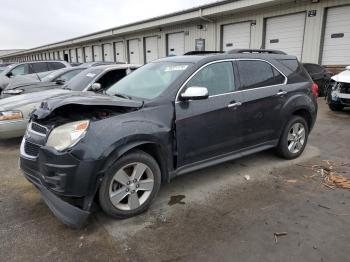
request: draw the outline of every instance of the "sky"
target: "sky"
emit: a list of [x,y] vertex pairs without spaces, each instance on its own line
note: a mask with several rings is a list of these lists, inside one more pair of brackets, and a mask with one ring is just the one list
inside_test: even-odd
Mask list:
[[31,48],[64,40],[86,34],[157,16],[177,11],[208,3],[214,2],[215,0],[126,0],[0,0],[1,11],[0,20],[0,49],[14,49]]

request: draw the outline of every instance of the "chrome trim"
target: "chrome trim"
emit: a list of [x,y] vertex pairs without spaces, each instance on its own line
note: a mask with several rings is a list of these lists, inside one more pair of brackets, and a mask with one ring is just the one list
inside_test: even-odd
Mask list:
[[228,107],[229,108],[241,106],[243,104],[240,102],[234,102],[236,103],[229,104]]
[[41,125],[36,123],[35,124],[45,129],[46,130],[46,134],[40,133],[36,131],[33,130],[32,127],[33,122],[30,122],[28,126],[28,132],[33,133],[39,136],[46,137],[48,133],[48,131],[49,131],[47,127]]
[[36,159],[39,157],[37,156],[33,156],[26,154],[24,147],[25,147],[25,143],[26,141],[25,136],[24,136],[21,143],[20,150],[20,155],[28,159]]
[[217,63],[224,62],[243,61],[261,61],[265,62],[269,64],[274,68],[282,75],[284,76],[285,80],[283,84],[281,84],[266,86],[254,88],[243,90],[236,90],[231,92],[220,94],[209,96],[208,98],[224,95],[230,94],[247,91],[259,89],[263,88],[267,88],[282,85],[286,85],[288,80],[288,79],[285,74],[268,61],[261,59],[238,58],[234,59],[226,59],[214,61],[208,63],[202,66],[193,73],[182,85],[179,89],[176,96],[175,100],[175,104],[176,103],[182,102],[179,99],[179,95],[188,82],[201,70],[205,67],[212,64]]

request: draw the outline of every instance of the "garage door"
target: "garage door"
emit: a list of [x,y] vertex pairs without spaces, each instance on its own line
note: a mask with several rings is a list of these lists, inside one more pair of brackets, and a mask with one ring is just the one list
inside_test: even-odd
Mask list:
[[240,23],[225,25],[223,25],[222,30],[222,47],[223,51],[240,48],[250,48],[251,34],[251,23],[249,22],[243,22],[245,23]]
[[134,39],[132,40],[128,40],[128,49],[129,63],[134,64],[141,64],[140,48],[139,41],[138,39]]
[[265,48],[270,49],[274,49],[283,51],[290,55],[297,56],[300,61],[302,58],[303,38],[304,34],[305,22],[305,13],[297,13],[299,14],[286,15],[267,19],[266,22]]
[[145,40],[145,57],[146,63],[150,62],[159,58],[158,53],[158,37],[156,36],[152,37],[146,37]]
[[113,45],[115,46],[115,51],[116,61],[119,62],[126,62],[125,55],[124,42],[117,42]]
[[70,56],[70,62],[77,62],[76,51],[75,49],[71,49],[69,50]]
[[179,33],[167,34],[167,55],[170,56],[179,55],[183,55],[185,52],[185,37],[183,32]]
[[103,61],[102,56],[102,50],[101,46],[93,46],[94,61],[98,62]]
[[83,49],[82,48],[78,48],[77,51],[77,60],[79,63],[83,63],[84,61]]
[[107,43],[109,44],[104,44],[103,47],[104,57],[104,61],[112,62],[114,61],[113,54],[112,44],[111,44]]
[[322,56],[322,64],[327,65],[350,65],[350,6],[345,6],[341,7],[332,8],[328,9],[327,15]]
[[92,47],[88,46],[86,47],[84,47],[85,61],[86,62],[92,62],[93,60]]

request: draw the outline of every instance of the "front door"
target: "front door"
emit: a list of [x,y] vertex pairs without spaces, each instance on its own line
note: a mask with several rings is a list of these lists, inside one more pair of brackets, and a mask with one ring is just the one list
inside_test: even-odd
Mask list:
[[223,62],[217,62],[206,66],[199,71],[186,83],[185,87],[181,90],[180,95],[189,87],[206,87],[209,92],[209,98],[201,100],[179,101],[175,102],[176,116],[176,131],[178,158],[178,167],[208,159],[234,151],[240,148],[242,137],[240,130],[240,115],[239,102],[241,98],[239,93],[234,92],[237,85],[234,75],[233,64],[230,60]]

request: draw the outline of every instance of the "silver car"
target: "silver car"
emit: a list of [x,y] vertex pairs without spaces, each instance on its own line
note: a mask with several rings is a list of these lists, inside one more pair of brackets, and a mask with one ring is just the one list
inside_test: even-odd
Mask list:
[[32,112],[37,107],[45,100],[54,97],[59,96],[68,92],[77,91],[84,91],[103,92],[128,74],[140,67],[139,65],[121,64],[114,65],[108,65],[92,67],[83,71],[77,75],[70,81],[61,88],[54,89],[38,92],[25,94],[6,98],[0,100],[0,139],[5,139],[23,136]]

